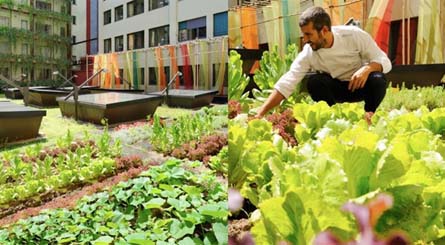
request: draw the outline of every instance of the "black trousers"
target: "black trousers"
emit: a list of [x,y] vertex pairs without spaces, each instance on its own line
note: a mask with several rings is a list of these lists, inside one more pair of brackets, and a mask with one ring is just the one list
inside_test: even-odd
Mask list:
[[384,97],[386,92],[387,84],[386,78],[382,72],[371,72],[363,88],[357,89],[352,93],[348,88],[349,82],[341,81],[337,79],[333,79],[329,74],[325,73],[312,75],[309,77],[307,85],[308,91],[314,101],[326,101],[331,106],[336,103],[365,101],[365,112],[375,112],[377,108],[380,104]]

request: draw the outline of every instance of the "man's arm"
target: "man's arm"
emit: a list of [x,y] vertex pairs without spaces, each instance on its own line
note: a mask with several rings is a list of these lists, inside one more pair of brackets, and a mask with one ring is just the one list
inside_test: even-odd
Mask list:
[[349,90],[353,91],[360,88],[363,88],[370,73],[376,71],[387,73],[391,70],[391,63],[389,59],[386,54],[379,48],[377,44],[369,34],[359,28],[356,28],[355,36],[356,38],[357,46],[360,52],[360,55],[366,60],[370,63],[362,67],[353,74],[350,81],[348,86]]
[[367,80],[370,73],[375,71],[382,72],[383,68],[381,64],[376,62],[372,62],[362,67],[353,74],[349,83],[348,89],[352,91],[352,92],[357,89],[363,88]]
[[306,73],[310,70],[309,53],[311,49],[309,45],[306,45],[303,49],[298,55],[292,64],[288,72],[287,72],[282,76],[280,78],[274,86],[274,90],[263,105],[262,105],[257,114],[256,117],[260,118],[264,116],[267,112],[276,106],[279,105],[282,100],[291,96],[297,85],[302,80]]
[[262,105],[257,114],[256,117],[261,118],[271,109],[275,107],[280,104],[281,101],[285,98],[278,90],[274,89],[274,90],[263,105]]

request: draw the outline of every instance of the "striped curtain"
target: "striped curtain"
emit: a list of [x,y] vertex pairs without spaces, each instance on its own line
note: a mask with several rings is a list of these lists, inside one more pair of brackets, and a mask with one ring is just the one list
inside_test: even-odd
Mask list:
[[229,44],[229,48],[236,48],[236,47],[241,45],[242,44],[241,33],[241,13],[240,9],[236,9],[228,12],[228,26]]
[[160,91],[166,87],[166,76],[164,71],[164,67],[162,53],[161,47],[156,47],[155,49],[155,53],[158,70],[157,75],[158,81],[158,87]]
[[374,39],[379,47],[386,53],[388,53],[389,41],[389,33],[391,17],[393,2],[394,4],[394,0],[376,0],[372,6],[368,19],[368,21],[365,29]]
[[199,41],[200,54],[200,58],[201,62],[199,72],[200,73],[198,83],[198,88],[201,89],[209,90],[211,86],[210,72],[209,55],[209,43],[206,41]]
[[125,55],[125,64],[124,75],[129,83],[133,84],[133,77],[134,79],[133,72],[134,72],[133,67],[133,52],[126,52]]
[[256,14],[256,9],[252,7],[241,7],[240,11],[241,15],[241,26],[242,44],[244,48],[249,49],[258,49],[259,47],[259,43],[258,30]]
[[416,53],[415,64],[444,63],[443,45],[441,39],[441,34],[443,30],[440,30],[440,22],[440,18],[439,5],[439,0],[421,0],[419,7],[419,17],[417,38],[416,49]]
[[184,84],[186,89],[192,89],[193,87],[192,73],[190,63],[190,58],[187,44],[181,44],[180,47],[181,53],[183,60],[183,74]]
[[[176,47],[174,46],[168,46],[168,49],[171,63],[171,67],[173,74],[172,72],[172,76],[178,72],[177,60],[176,51]],[[179,76],[175,78],[175,88],[179,89],[180,87],[180,78]]]
[[216,84],[219,91],[219,93],[221,96],[224,92],[224,81],[226,70],[226,64],[227,58],[226,60],[227,52],[225,42],[225,40],[222,40],[221,44],[220,61],[218,71],[217,80]]

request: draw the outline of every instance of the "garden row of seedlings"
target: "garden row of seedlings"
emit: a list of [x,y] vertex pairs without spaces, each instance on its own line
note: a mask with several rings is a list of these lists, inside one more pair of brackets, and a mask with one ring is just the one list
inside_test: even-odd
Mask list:
[[[170,123],[165,124],[156,116],[152,126],[144,128],[149,130],[148,139],[153,145],[164,147],[155,150],[186,160],[171,159],[157,166],[146,167],[150,159],[142,159],[135,157],[121,157],[121,141],[113,139],[107,129],[96,141],[87,136],[84,140],[74,140],[70,134],[58,141],[57,146],[43,149],[39,146],[28,147],[22,154],[12,153],[3,155],[0,161],[3,166],[0,175],[0,205],[3,216],[16,212],[20,209],[41,204],[63,194],[83,186],[99,184],[105,178],[137,169],[136,174],[129,175],[132,178],[90,196],[86,195],[70,208],[52,209],[45,210],[36,216],[5,225],[0,229],[0,244],[50,244],[55,243],[78,244],[82,243],[105,244],[214,244],[227,243],[227,190],[225,184],[215,177],[215,170],[225,176],[227,172],[227,136],[223,133],[215,133],[215,116],[210,109],[189,118],[180,118]],[[200,168],[204,159],[214,170]],[[227,125],[227,118],[225,123],[220,123],[219,127]],[[197,173],[196,168],[202,169]]]

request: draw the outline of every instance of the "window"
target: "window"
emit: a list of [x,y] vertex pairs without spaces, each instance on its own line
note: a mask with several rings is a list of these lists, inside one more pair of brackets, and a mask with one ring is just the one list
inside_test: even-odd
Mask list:
[[145,81],[145,69],[143,68],[139,68],[138,80],[139,80],[140,85],[144,85]]
[[74,34],[72,37],[72,44],[75,44],[76,42],[76,37]]
[[39,49],[40,53],[39,51],[39,55],[43,56],[44,57],[50,57],[51,53],[51,51],[50,47],[46,46],[40,46]]
[[206,17],[200,17],[202,18],[191,19],[193,20],[184,21],[179,23],[179,34],[178,36],[179,42],[196,39],[202,38],[206,38]]
[[111,23],[111,10],[107,10],[109,11],[105,11],[104,14],[104,25]]
[[152,47],[160,45],[166,45],[170,43],[169,40],[169,26],[168,25],[164,26],[155,28],[149,30],[149,47]]
[[144,1],[142,0],[137,0],[127,3],[127,17],[132,17],[132,16],[140,14],[144,12]]
[[39,75],[39,79],[43,80],[47,80],[51,79],[51,77],[52,73],[50,69],[41,69]]
[[228,33],[228,17],[227,12],[222,12],[224,13],[219,13],[214,15],[214,31],[213,36],[220,36],[227,35]]
[[28,30],[28,20],[21,20],[21,28],[27,30]]
[[111,52],[111,38],[107,39],[105,39],[104,42],[104,53],[108,53]]
[[10,27],[9,26],[9,19],[10,21],[9,17],[6,17],[0,16],[0,26]]
[[1,74],[6,77],[9,77],[9,68],[7,67],[1,67],[0,70],[0,74]]
[[123,5],[116,7],[115,10],[115,21],[118,21],[123,19]]
[[37,9],[51,11],[51,3],[49,3],[42,1],[36,1],[35,6]]
[[132,33],[127,35],[127,50],[139,49],[144,48],[144,31],[139,31],[141,32]]
[[166,6],[168,6],[169,2],[168,0],[149,0],[149,11],[152,10]]
[[123,36],[117,36],[119,37],[115,37],[115,52],[123,51],[124,50],[123,45],[124,47],[123,40]]
[[0,53],[7,54],[11,53],[10,52],[11,46],[10,47],[10,42],[8,41],[0,41]]
[[71,0],[71,3],[74,5],[76,5],[76,0]]
[[[149,78],[148,85],[157,85],[158,72],[158,68],[156,67],[149,67]],[[169,66],[165,66],[164,69],[164,73],[166,78],[166,82],[169,82],[170,76],[170,68]]]
[[23,45],[22,43],[22,54],[24,55],[28,55],[29,54],[28,49],[28,44],[24,43]]
[[51,34],[51,27],[52,29],[51,25],[47,24],[45,24],[37,22],[36,25],[36,31],[39,32],[43,32],[47,34]]
[[72,24],[75,25],[76,25],[76,16],[72,16]]

